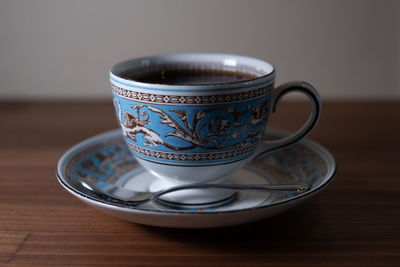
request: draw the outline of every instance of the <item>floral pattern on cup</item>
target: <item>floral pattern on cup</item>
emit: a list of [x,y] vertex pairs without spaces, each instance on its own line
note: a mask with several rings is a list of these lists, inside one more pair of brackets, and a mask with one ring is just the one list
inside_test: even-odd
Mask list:
[[248,156],[254,149],[255,145],[262,136],[268,115],[268,96],[262,96],[250,101],[245,101],[228,105],[186,106],[163,106],[155,104],[151,105],[138,102],[137,103],[114,94],[114,102],[118,119],[129,147],[135,155],[153,160],[186,162],[195,161],[230,161]]

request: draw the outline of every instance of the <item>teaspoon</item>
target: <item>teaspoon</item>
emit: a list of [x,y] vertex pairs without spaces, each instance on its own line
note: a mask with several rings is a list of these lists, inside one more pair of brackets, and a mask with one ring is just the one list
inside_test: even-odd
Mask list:
[[99,181],[94,184],[88,181],[80,181],[84,187],[94,192],[103,194],[104,196],[121,202],[122,201],[124,205],[133,206],[137,206],[156,199],[166,194],[178,191],[193,189],[218,189],[238,191],[247,191],[270,192],[305,192],[309,190],[309,186],[304,184],[265,184],[249,185],[227,184],[215,184],[199,183],[176,186],[154,192],[145,192],[137,191],[119,186]]

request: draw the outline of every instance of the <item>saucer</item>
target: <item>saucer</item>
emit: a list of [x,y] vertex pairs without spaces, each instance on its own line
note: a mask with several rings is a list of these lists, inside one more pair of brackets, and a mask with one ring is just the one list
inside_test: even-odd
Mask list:
[[[307,184],[311,190],[304,192],[275,192],[271,193],[243,191],[237,192],[233,198],[216,205],[192,206],[168,205],[168,202],[159,201],[151,202],[134,207],[125,205],[117,200],[111,200],[100,193],[93,192],[82,186],[81,182],[90,179],[92,183],[98,181],[117,185],[137,191],[151,191],[152,185],[157,181],[155,177],[143,169],[131,154],[124,141],[120,130],[115,130],[92,137],[70,148],[59,160],[56,172],[58,180],[63,187],[74,196],[93,207],[118,218],[136,223],[157,226],[183,228],[197,228],[220,227],[245,223],[262,219],[287,210],[297,205],[324,189],[334,177],[336,166],[334,158],[325,148],[313,141],[305,139],[290,147],[268,154],[253,161],[229,177],[229,183],[236,184]],[[282,138],[289,134],[269,128],[264,138],[269,140]]]

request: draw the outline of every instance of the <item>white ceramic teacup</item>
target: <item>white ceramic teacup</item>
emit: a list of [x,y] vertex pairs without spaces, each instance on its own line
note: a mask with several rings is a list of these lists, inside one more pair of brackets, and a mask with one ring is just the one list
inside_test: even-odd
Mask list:
[[[110,72],[110,78],[116,111],[127,145],[140,164],[150,173],[172,185],[186,183],[209,182],[220,182],[233,172],[258,156],[294,144],[307,135],[317,123],[320,115],[321,103],[318,93],[310,84],[300,81],[286,83],[274,89],[275,72],[274,67],[267,62],[257,59],[241,56],[225,54],[198,54],[173,54],[133,59],[115,65]],[[274,111],[283,95],[295,91],[303,93],[312,101],[312,113],[302,128],[283,140],[271,141],[261,141],[269,114]],[[233,72],[244,73],[254,77],[249,79],[201,84],[169,84],[146,82],[135,80],[135,74],[139,74],[172,70],[204,70],[228,73]],[[133,74],[129,80],[125,77],[127,73]]]

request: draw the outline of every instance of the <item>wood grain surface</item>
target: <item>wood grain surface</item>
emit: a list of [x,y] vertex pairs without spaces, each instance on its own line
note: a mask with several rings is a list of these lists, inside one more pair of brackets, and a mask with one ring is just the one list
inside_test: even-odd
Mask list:
[[[338,171],[334,182],[322,192],[302,205],[285,213],[259,222],[228,228],[201,230],[168,229],[138,225],[110,217],[84,204],[64,190],[57,182],[55,175],[55,166],[62,153],[72,145],[91,136],[117,127],[111,102],[1,102],[0,108],[0,266],[206,266],[400,266],[400,102],[336,102],[324,103],[322,116],[319,124],[309,137],[331,150],[338,163]],[[278,113],[271,117],[270,126],[278,128],[293,130],[302,124],[310,108],[307,103],[282,103]]]

